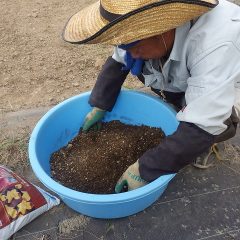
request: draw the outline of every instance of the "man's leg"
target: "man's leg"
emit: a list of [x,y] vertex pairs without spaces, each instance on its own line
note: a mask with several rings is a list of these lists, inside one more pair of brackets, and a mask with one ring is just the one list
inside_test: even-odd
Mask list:
[[193,163],[193,166],[200,169],[206,169],[210,167],[211,166],[213,166],[216,161],[223,160],[224,153],[225,149],[225,142],[220,142],[222,143],[216,143],[211,146],[209,150],[203,153],[198,157],[197,157]]
[[215,143],[208,151],[204,153],[200,156],[194,161],[193,166],[197,167],[198,168],[205,169],[213,165],[213,163],[217,160],[223,160],[224,153],[225,149],[225,141],[235,136],[237,128],[239,121],[239,117],[238,119],[237,113],[234,107],[232,109],[232,114],[229,119],[228,119],[224,122],[227,126],[227,128],[224,132],[219,135],[215,136]]

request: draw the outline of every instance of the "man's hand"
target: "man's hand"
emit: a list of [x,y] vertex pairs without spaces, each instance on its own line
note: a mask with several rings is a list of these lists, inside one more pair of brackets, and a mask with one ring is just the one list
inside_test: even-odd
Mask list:
[[124,187],[125,189],[126,187],[128,192],[129,191],[143,186],[147,184],[147,182],[143,179],[140,177],[139,168],[139,164],[137,160],[135,163],[128,167],[128,169],[126,170],[118,181],[115,187],[115,192],[118,193],[125,191]]
[[95,127],[98,129],[99,128],[98,123],[102,120],[104,116],[106,111],[96,107],[94,107],[91,112],[88,113],[84,121],[83,126],[82,128],[83,132],[87,132],[90,128]]

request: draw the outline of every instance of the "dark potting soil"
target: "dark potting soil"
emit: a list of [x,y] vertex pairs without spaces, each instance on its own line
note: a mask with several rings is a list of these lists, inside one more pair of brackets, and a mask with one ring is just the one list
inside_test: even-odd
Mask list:
[[137,126],[127,125],[117,121],[111,121],[113,122],[103,123],[100,131],[90,131],[86,133],[80,132],[67,146],[52,154],[50,162],[52,177],[63,185],[78,191],[90,193],[105,194],[114,193],[114,188],[117,181],[125,170],[132,164],[145,152],[149,149],[158,145],[164,137],[164,133],[158,128],[153,128],[146,126]]

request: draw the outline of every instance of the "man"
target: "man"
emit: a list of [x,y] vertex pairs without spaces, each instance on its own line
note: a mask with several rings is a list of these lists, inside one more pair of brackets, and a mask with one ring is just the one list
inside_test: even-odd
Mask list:
[[[235,136],[238,120],[234,106],[235,97],[235,86],[240,78],[240,8],[235,5],[224,0],[206,0],[202,1],[196,0],[190,1],[186,0],[144,1],[118,1],[102,0],[101,3],[96,3],[74,15],[67,24],[63,34],[65,40],[72,43],[104,43],[115,45],[113,56],[108,58],[101,71],[91,94],[89,102],[93,109],[86,117],[82,130],[86,131],[102,119],[106,111],[111,111],[126,77],[130,71],[166,101],[174,105],[178,112],[176,116],[180,123],[178,128],[174,134],[168,137],[158,146],[149,150],[127,169],[118,182],[115,189],[117,193],[121,192],[126,183],[129,190],[140,187],[164,174],[175,173],[195,160],[195,166],[207,168],[207,161],[213,152],[217,153],[216,144]],[[196,161],[200,155],[201,162]]]

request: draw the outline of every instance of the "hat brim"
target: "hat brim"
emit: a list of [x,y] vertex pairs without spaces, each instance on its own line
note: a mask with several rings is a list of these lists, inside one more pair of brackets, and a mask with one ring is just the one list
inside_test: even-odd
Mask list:
[[179,26],[203,14],[216,6],[218,2],[214,3],[205,2],[198,0],[184,1],[176,0],[174,1],[161,1],[133,11],[121,16],[110,22],[103,18],[100,13],[100,1],[93,4],[73,15],[67,23],[63,32],[63,39],[68,42],[78,44],[89,44],[104,43],[112,45],[116,45],[125,44],[166,32]]

